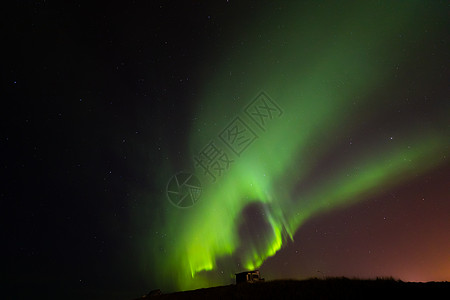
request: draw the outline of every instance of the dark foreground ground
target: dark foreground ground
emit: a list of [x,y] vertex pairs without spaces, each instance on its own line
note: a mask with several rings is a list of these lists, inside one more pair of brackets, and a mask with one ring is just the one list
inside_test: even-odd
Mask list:
[[439,282],[417,283],[397,281],[392,279],[362,280],[342,278],[330,278],[326,279],[312,279],[299,281],[293,280],[282,280],[248,284],[232,285],[201,289],[196,290],[151,296],[145,296],[137,299],[237,299],[449,299],[450,293],[450,282]]

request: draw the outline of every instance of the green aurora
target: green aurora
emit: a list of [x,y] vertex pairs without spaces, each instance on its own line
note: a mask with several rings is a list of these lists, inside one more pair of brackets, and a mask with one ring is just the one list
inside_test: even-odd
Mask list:
[[[393,109],[392,98],[382,98],[380,90],[392,89],[396,65],[411,63],[403,54],[406,45],[399,36],[405,32],[410,35],[409,39],[420,43],[422,39],[424,2],[398,2],[375,3],[329,4],[322,7],[304,4],[291,4],[281,12],[257,11],[247,28],[230,28],[220,55],[205,62],[216,65],[213,73],[204,72],[204,86],[200,88],[197,103],[193,110],[196,116],[190,125],[189,143],[185,158],[194,170],[192,157],[211,140],[236,116],[241,115],[245,106],[262,90],[272,97],[283,109],[282,117],[272,119],[265,132],[258,131],[259,138],[245,151],[214,184],[200,175],[204,189],[200,201],[190,209],[178,209],[170,205],[163,194],[158,194],[165,207],[152,215],[152,226],[159,234],[147,234],[147,247],[142,247],[143,264],[159,275],[156,280],[163,287],[169,279],[179,291],[227,283],[235,272],[257,268],[293,239],[296,232],[305,221],[321,213],[367,199],[380,192],[434,168],[444,162],[443,157],[448,154],[448,131],[414,122],[392,125],[380,124],[381,130],[367,133],[365,144],[355,145],[353,152],[341,161],[334,161],[327,169],[321,162],[334,151],[341,151],[343,140],[359,135],[366,124],[375,124]],[[264,226],[261,237],[243,240],[242,229],[246,226],[242,212],[252,204],[264,209]],[[167,165],[159,184],[164,188],[171,175],[179,171],[178,166]],[[439,119],[445,120],[446,110],[442,109]],[[316,181],[311,179],[312,174],[319,174]],[[160,239],[161,232],[168,238]]]

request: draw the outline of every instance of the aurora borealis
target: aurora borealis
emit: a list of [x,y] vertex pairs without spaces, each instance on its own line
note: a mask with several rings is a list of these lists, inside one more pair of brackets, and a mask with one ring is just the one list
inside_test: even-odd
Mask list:
[[[15,264],[35,266],[31,274],[45,270],[44,285],[61,279],[56,275],[72,269],[64,279],[68,287],[83,296],[95,291],[99,300],[105,287],[116,286],[112,298],[159,288],[167,292],[230,284],[237,272],[259,268],[267,280],[327,276],[367,277],[392,276],[407,281],[450,280],[449,174],[450,108],[448,84],[449,40],[448,3],[436,1],[320,2],[306,1],[222,1],[215,3],[138,3],[100,7],[36,5],[26,8],[28,19],[10,21],[23,37],[16,45],[21,64],[6,63],[4,79],[9,82],[10,110],[19,115],[8,122],[1,144],[14,159],[4,164],[4,169],[14,170],[2,195],[8,204],[11,220],[26,219],[10,234],[11,271]],[[193,173],[201,183],[201,195],[193,206],[181,208],[167,199],[168,182],[179,172]],[[198,155],[212,143],[226,155],[229,164],[213,180],[200,166]],[[251,139],[242,138],[239,152],[226,145],[227,129],[251,131]],[[12,270],[12,287],[31,282],[28,278]],[[272,111],[256,104],[261,94],[278,108]],[[252,118],[249,107],[256,111],[264,126]],[[16,103],[28,98],[24,109]],[[26,184],[30,191],[17,188]]]
[[[420,30],[423,20],[416,18],[421,5],[394,3],[387,5],[360,3],[353,5],[351,10],[336,14],[338,7],[323,9],[302,5],[290,8],[269,22],[261,19],[239,32],[247,46],[241,49],[225,48],[223,54],[228,58],[217,61],[217,68],[200,92],[194,111],[198,122],[190,125],[188,157],[195,154],[198,147],[206,143],[252,99],[261,87],[284,108],[283,117],[268,124],[269,129],[244,152],[217,183],[206,186],[199,204],[187,211],[167,210],[162,219],[173,220],[160,229],[177,240],[160,241],[167,254],[154,253],[160,262],[164,276],[176,273],[175,281],[179,289],[204,287],[208,272],[218,270],[218,262],[222,261],[221,271],[231,276],[239,270],[259,268],[267,258],[272,256],[292,239],[302,224],[318,214],[367,199],[379,193],[381,187],[389,189],[446,163],[448,148],[448,128],[424,128],[424,124],[419,120],[397,125],[380,124],[381,120],[392,122],[404,107],[397,99],[383,94],[380,90],[390,86],[396,73],[395,64],[404,65],[411,63],[404,54],[405,45],[401,37],[406,27],[411,40],[418,42],[424,38]],[[255,230],[260,236],[257,240],[239,232],[239,226],[246,222],[243,210],[256,203],[263,212],[261,231]],[[380,126],[373,134],[364,133],[364,145],[344,145],[338,140],[344,138],[348,143],[355,137],[361,138],[362,126]]]

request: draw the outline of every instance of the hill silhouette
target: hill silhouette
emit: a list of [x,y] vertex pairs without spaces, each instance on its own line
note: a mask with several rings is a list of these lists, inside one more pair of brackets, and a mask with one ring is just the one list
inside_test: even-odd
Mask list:
[[407,299],[411,298],[420,299],[433,299],[448,293],[450,286],[450,282],[430,282],[426,283],[410,282],[405,282],[388,278],[380,278],[371,280],[340,278],[330,278],[322,279],[314,278],[306,280],[279,280],[249,284],[248,283],[200,289],[188,291],[157,295],[147,295],[136,299],[217,299],[390,299],[394,298]]

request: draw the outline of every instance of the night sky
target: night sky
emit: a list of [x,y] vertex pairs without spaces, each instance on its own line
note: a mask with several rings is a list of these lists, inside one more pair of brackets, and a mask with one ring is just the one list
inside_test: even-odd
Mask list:
[[2,281],[9,299],[41,298],[88,299],[132,299],[157,288],[167,292],[234,283],[234,273],[258,268],[265,280],[335,276],[371,278],[391,276],[404,281],[450,281],[450,69],[450,22],[448,1],[218,1],[127,1],[117,2],[39,1],[16,1],[2,13],[2,33],[1,90],[2,100],[0,142],[2,245]]

